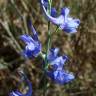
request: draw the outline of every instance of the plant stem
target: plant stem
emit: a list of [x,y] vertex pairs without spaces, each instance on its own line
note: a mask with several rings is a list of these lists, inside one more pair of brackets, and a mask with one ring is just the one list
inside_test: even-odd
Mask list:
[[[46,82],[46,70],[48,66],[48,58],[47,60],[48,53],[51,47],[51,36],[50,25],[50,21],[48,21],[48,32],[47,37],[48,39],[46,47],[46,54],[45,58],[44,71],[44,85],[43,96],[46,96],[47,85]],[[52,1],[48,0],[49,4],[48,11],[50,15],[51,12],[51,7]]]

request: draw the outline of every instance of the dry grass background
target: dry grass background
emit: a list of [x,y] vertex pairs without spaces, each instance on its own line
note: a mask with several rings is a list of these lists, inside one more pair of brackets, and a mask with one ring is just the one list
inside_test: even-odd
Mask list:
[[[45,46],[46,41],[47,23],[42,13],[38,0],[0,0],[0,96],[8,96],[8,94],[12,89],[16,88],[16,82],[17,82],[19,78],[17,74],[17,70],[23,68],[28,76],[28,78],[32,81],[33,85],[33,96],[42,96],[42,91],[41,86],[40,84],[40,89],[38,86],[40,82],[40,77],[42,73],[41,68],[41,63],[42,63],[38,57],[36,60],[27,60],[25,61],[20,55],[20,53],[23,47],[23,43],[19,40],[19,35],[27,33],[31,34],[31,33],[28,29],[26,24],[29,17],[31,18],[34,26],[39,34],[40,41],[41,41],[43,46]],[[69,55],[70,59],[66,65],[65,67],[71,71],[76,75],[76,79],[71,83],[63,86],[56,85],[54,84],[50,81],[48,89],[46,96],[96,96],[96,0],[52,0],[55,1],[53,4],[57,9],[59,11],[62,6],[69,6],[71,9],[71,15],[75,17],[80,18],[81,22],[80,26],[77,33],[74,35],[66,35],[63,31],[58,34],[54,34],[52,39],[52,43],[53,47],[60,47],[61,53],[61,54],[64,53]],[[55,28],[52,24],[52,32],[53,30],[54,32]]]

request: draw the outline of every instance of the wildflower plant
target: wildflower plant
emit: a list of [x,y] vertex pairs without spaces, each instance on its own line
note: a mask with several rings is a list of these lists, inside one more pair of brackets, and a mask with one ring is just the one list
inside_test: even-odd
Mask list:
[[[26,44],[25,48],[22,53],[25,58],[35,58],[39,56],[41,56],[44,62],[43,67],[43,73],[44,77],[48,77],[54,82],[58,84],[63,85],[63,84],[71,82],[75,77],[72,73],[65,70],[64,67],[65,64],[68,59],[69,59],[67,55],[63,55],[61,56],[57,53],[59,53],[59,48],[52,48],[51,42],[52,40],[52,33],[50,29],[51,27],[50,25],[51,23],[57,26],[56,31],[54,32],[58,32],[58,30],[62,30],[69,34],[78,32],[77,31],[77,29],[80,23],[80,21],[81,20],[72,18],[69,14],[70,13],[70,9],[66,7],[62,8],[59,16],[57,16],[57,12],[55,8],[52,7],[52,0],[40,0],[40,5],[42,9],[42,11],[46,18],[48,22],[48,28],[47,39],[46,52],[42,51],[42,47],[43,47],[38,37],[38,34],[32,24],[31,20],[28,21],[28,25],[31,30],[33,34],[32,36],[28,35],[29,34],[24,34],[20,36],[20,39]],[[10,94],[10,96],[32,96],[32,88],[29,80],[26,78],[25,80],[28,84],[30,90],[31,88],[31,91],[26,92],[29,94],[24,94],[24,95],[18,91],[12,91]],[[46,80],[47,79],[43,78],[45,83],[44,82],[43,96],[45,96],[46,91],[47,89]]]

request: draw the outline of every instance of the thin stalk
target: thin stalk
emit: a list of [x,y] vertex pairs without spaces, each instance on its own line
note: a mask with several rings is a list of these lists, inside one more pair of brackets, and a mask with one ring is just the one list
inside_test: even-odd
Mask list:
[[47,87],[46,84],[47,86],[46,81],[46,76],[45,72],[46,72],[48,66],[48,62],[47,58],[49,50],[51,46],[51,35],[50,26],[50,22],[48,22],[48,39],[46,51],[45,61],[44,68],[44,87],[43,96],[47,95],[45,94],[47,89]]
[[[46,47],[46,53],[45,60],[45,64],[44,68],[45,70],[48,63],[47,59],[48,53],[51,47],[51,36],[50,25],[50,21],[48,21],[48,32],[47,37],[48,39]],[[50,15],[51,9],[52,0],[50,3],[50,0],[48,0],[49,4],[49,6],[48,11]]]
[[25,13],[23,17],[24,25],[25,33],[28,34],[29,34],[28,31],[27,23],[26,19],[26,15]]
[[[46,71],[48,64],[48,58],[47,60],[48,53],[51,47],[51,36],[50,25],[50,21],[48,21],[48,32],[47,37],[48,39],[46,47],[46,54],[45,58],[44,71],[44,85],[43,96],[46,96],[47,85],[46,82]],[[48,11],[50,15],[51,12],[51,8],[52,0],[48,0],[49,4]]]

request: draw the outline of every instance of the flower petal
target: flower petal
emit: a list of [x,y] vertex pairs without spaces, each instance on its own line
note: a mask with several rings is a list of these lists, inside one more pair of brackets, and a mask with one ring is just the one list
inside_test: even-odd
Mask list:
[[61,15],[60,16],[55,18],[53,17],[49,14],[48,13],[44,5],[43,4],[43,0],[39,0],[41,1],[41,6],[44,13],[47,19],[53,23],[54,24],[59,25],[63,23],[64,21],[64,17],[65,16]]
[[55,8],[51,8],[51,16],[56,17],[57,13],[56,9]]
[[27,50],[33,51],[35,48],[35,47],[34,43],[28,43],[26,47],[26,51]]
[[67,56],[62,56],[58,57],[53,61],[49,64],[53,66],[53,70],[59,70],[63,69],[63,67],[65,63],[68,58]]
[[77,32],[76,28],[79,26],[80,22],[80,20],[78,19],[68,18],[65,23],[65,24],[60,25],[60,27],[59,28],[64,30],[64,31],[69,33],[73,33]]
[[38,42],[38,45],[36,45],[35,50],[33,52],[33,56],[36,57],[37,57],[40,52],[42,47],[41,48],[41,43]]
[[28,44],[25,48],[25,49],[22,54],[25,58],[29,58],[28,57],[30,58],[37,57],[41,50],[41,44],[40,43],[36,44],[35,45],[33,44]]
[[17,91],[13,91],[8,95],[11,96],[23,96],[23,94],[21,92]]
[[33,26],[31,21],[29,19],[28,23],[31,30],[33,34],[32,38],[37,41],[38,41],[38,35],[34,27]]
[[77,28],[79,26],[80,22],[80,20],[78,19],[74,19],[72,20],[68,20],[65,25],[65,28]]
[[62,85],[63,84],[69,83],[71,81],[75,78],[73,74],[65,72],[66,71],[61,70],[57,70],[55,71],[51,71],[47,72],[47,74],[54,82]]
[[70,10],[69,8],[65,7],[61,9],[61,14],[64,15],[65,19],[66,20],[69,14]]
[[31,36],[30,36],[26,34],[25,35],[21,35],[20,38],[20,39],[26,43],[27,44],[31,42],[35,42],[34,41]]
[[57,58],[58,52],[59,52],[59,48],[53,48],[52,50],[51,48],[48,54],[48,61],[50,62]]
[[65,71],[61,70],[57,71],[55,71],[54,74],[54,79],[56,83],[63,84],[67,83],[73,80],[74,79],[74,75],[70,73],[66,73]]
[[68,28],[70,29],[65,28],[64,31],[68,33],[76,33],[78,31],[74,28]]

